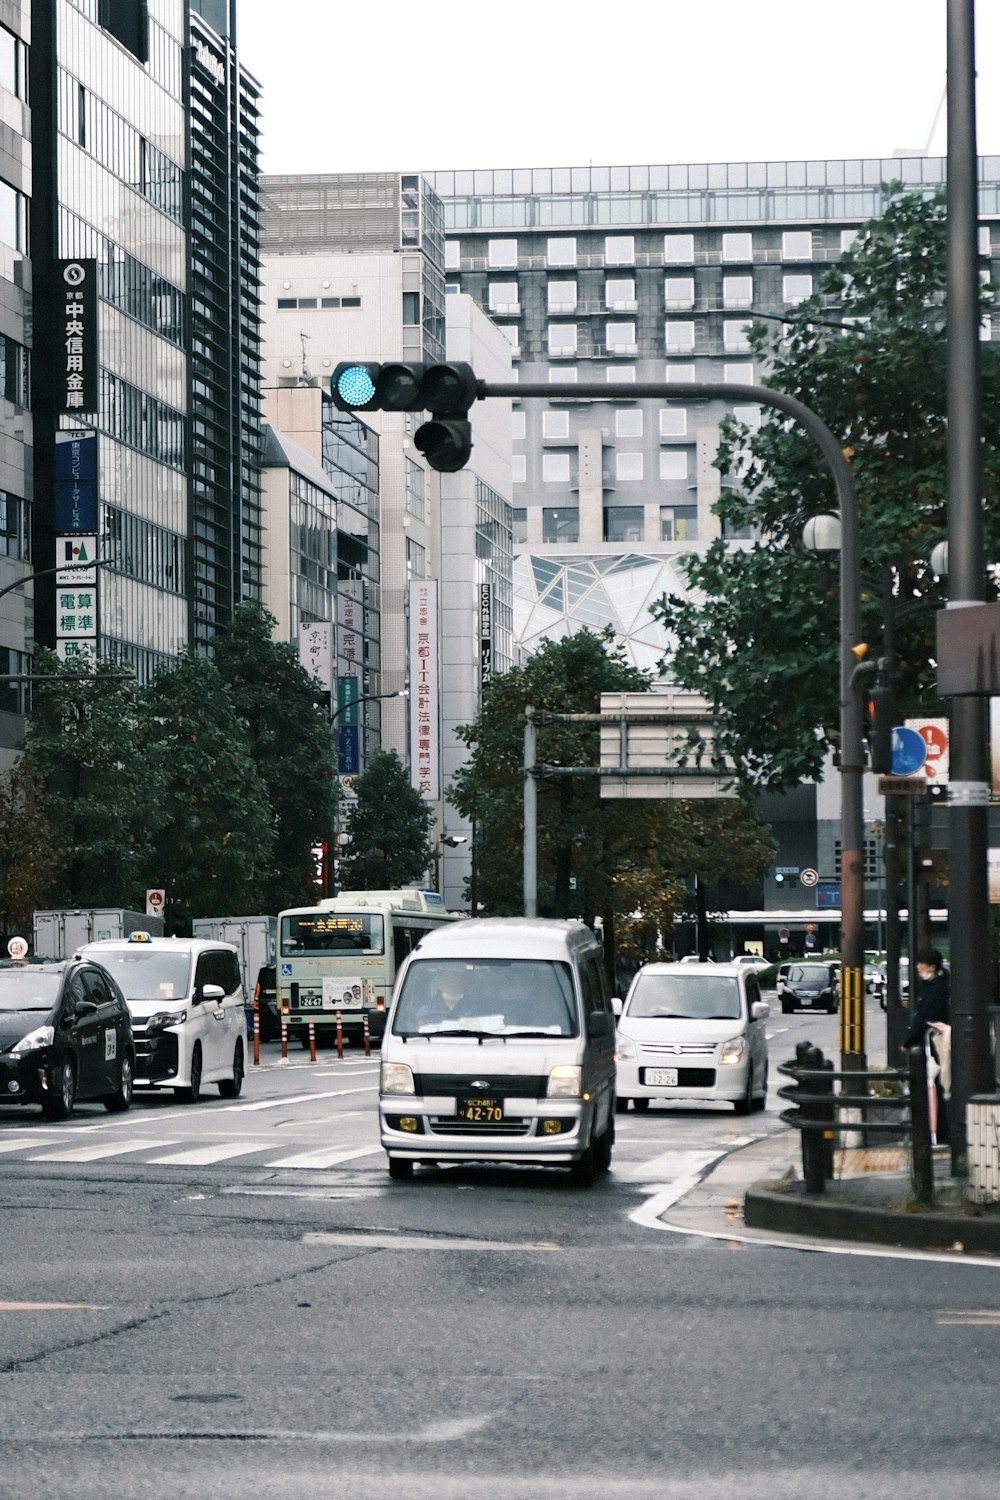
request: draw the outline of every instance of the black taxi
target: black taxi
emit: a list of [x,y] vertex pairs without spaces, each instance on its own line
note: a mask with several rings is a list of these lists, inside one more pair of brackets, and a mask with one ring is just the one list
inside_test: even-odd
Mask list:
[[40,1105],[47,1119],[60,1120],[69,1117],[77,1100],[97,1100],[112,1112],[125,1111],[132,1102],[135,1062],[130,1014],[122,992],[112,976],[94,962],[71,959],[59,961],[27,959],[24,939],[15,939],[7,946],[13,957],[0,963],[0,1108],[18,1104]]

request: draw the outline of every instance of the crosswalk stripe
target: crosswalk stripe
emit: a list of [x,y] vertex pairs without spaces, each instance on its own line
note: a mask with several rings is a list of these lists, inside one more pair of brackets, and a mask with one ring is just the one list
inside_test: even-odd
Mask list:
[[268,1165],[274,1168],[308,1168],[321,1169],[351,1160],[381,1153],[383,1148],[379,1145],[374,1147],[346,1150],[321,1150],[302,1153],[278,1160],[270,1161]]
[[[255,1153],[260,1153],[269,1149],[267,1144],[261,1141],[241,1144],[229,1142],[189,1149],[150,1159],[150,1165],[207,1165]],[[165,1145],[174,1144],[166,1141]]]
[[46,1144],[33,1135],[31,1138],[11,1141],[0,1142],[0,1153],[10,1154],[20,1151],[27,1151]]
[[150,1149],[158,1149],[175,1144],[170,1140],[146,1140],[138,1143],[115,1143],[111,1142],[95,1143],[86,1146],[48,1151],[33,1155],[29,1159],[33,1162],[74,1162],[83,1163],[99,1161],[107,1158]]
[[710,1152],[674,1149],[640,1162],[612,1166],[615,1175],[634,1181],[668,1181],[698,1173],[719,1155],[718,1151]]

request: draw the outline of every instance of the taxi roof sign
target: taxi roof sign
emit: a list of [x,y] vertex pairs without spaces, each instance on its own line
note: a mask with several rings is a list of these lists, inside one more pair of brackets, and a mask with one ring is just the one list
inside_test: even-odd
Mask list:
[[129,934],[129,942],[147,943],[152,940],[151,935],[148,931],[142,930],[135,930]]

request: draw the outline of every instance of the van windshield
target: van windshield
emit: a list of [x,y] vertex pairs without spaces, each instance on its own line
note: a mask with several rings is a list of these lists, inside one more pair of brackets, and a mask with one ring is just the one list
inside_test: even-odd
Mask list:
[[402,1036],[470,1033],[479,1036],[537,1036],[574,1037],[580,1033],[570,968],[566,963],[528,959],[486,959],[471,961],[455,959],[430,959],[411,963],[403,981],[393,1018],[392,1033]]
[[190,957],[188,953],[173,953],[138,947],[124,951],[102,950],[95,954],[99,962],[114,975],[128,1000],[167,1000],[186,997],[189,993]]
[[741,1016],[739,981],[735,976],[719,976],[701,972],[664,975],[639,974],[627,1004],[626,1013],[635,1018],[737,1019]]

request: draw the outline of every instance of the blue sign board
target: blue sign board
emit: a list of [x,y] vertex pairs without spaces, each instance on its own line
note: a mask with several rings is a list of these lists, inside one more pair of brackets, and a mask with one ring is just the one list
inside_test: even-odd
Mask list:
[[819,882],[816,887],[817,908],[839,908],[841,901],[841,887],[840,882]]
[[905,776],[913,774],[921,769],[925,763],[927,751],[926,742],[917,731],[905,726],[893,728],[892,737],[892,752],[891,771],[893,775]]
[[95,535],[98,529],[98,439],[96,433],[82,431],[78,433],[58,433],[55,447],[55,488],[56,532],[61,536],[78,534]]
[[340,775],[351,774],[357,774],[360,768],[359,761],[359,731],[357,725],[340,727],[338,733],[338,749],[339,771]]

